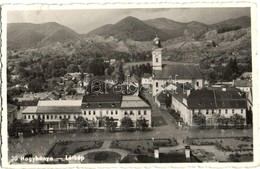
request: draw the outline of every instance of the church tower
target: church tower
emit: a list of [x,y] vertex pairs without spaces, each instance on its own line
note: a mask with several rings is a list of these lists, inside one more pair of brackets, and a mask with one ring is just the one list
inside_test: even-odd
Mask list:
[[156,47],[157,48],[153,49],[152,54],[152,62],[153,70],[162,70],[162,49],[163,49],[161,45],[160,39],[159,39],[156,34],[156,38],[153,41],[153,42]]

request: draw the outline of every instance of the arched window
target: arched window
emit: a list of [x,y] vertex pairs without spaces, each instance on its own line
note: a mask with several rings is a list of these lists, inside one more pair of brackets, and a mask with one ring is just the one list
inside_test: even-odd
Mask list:
[[124,115],[128,115],[127,110],[126,112],[125,110]]
[[134,115],[133,111],[130,111],[130,115]]

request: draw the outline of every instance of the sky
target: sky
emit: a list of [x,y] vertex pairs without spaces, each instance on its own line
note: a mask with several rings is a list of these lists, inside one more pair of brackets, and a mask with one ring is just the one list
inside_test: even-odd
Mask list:
[[133,9],[98,9],[58,10],[32,10],[8,11],[7,16],[7,23],[18,23],[22,22],[37,23],[52,22],[56,22],[63,25],[68,27],[81,34],[87,33],[92,30],[106,24],[113,24],[128,16],[132,16],[142,20],[158,18],[163,17],[179,22],[187,22],[196,21],[201,22],[207,24],[213,24],[225,20],[232,18],[237,18],[241,16],[250,16],[250,8],[235,8],[155,8]]

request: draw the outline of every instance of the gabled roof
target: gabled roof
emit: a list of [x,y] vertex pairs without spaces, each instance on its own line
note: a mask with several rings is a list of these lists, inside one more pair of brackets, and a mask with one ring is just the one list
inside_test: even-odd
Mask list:
[[171,75],[172,80],[173,79],[174,79],[176,74],[177,75],[179,75],[175,78],[179,79],[203,79],[203,77],[198,65],[186,63],[178,63],[172,62],[172,63],[164,65],[163,64],[162,70],[154,70],[154,79],[169,79]]
[[121,104],[122,96],[122,94],[118,94],[113,92],[109,92],[106,94],[107,93],[101,94],[93,94],[85,95],[83,98],[81,108],[85,109],[90,108],[119,108]]

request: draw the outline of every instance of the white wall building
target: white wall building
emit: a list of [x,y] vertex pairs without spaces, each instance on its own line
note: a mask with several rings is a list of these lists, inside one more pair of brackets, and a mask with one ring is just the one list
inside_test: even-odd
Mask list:
[[190,92],[183,93],[182,90],[176,90],[178,91],[172,94],[172,107],[175,111],[179,112],[184,121],[187,125],[191,126],[195,125],[193,122],[193,115],[199,113],[203,114],[206,118],[206,125],[215,125],[215,117],[218,115],[228,118],[236,114],[240,115],[246,119],[247,100],[240,95],[237,91],[230,91],[208,90],[194,90]]

